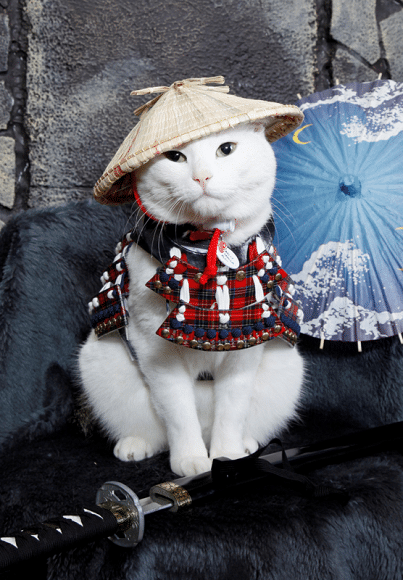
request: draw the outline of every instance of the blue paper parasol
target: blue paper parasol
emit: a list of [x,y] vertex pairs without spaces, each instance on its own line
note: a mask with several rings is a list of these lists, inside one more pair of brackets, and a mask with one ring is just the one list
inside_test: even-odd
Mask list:
[[301,301],[304,312],[303,333],[323,339],[342,341],[366,341],[399,334],[403,332],[403,84],[392,81],[378,81],[364,84],[356,83],[337,87],[302,99],[297,103],[305,115],[303,125],[293,133],[273,144],[278,162],[277,182],[273,198],[277,236],[276,244],[283,259],[283,266],[296,283],[296,298]]

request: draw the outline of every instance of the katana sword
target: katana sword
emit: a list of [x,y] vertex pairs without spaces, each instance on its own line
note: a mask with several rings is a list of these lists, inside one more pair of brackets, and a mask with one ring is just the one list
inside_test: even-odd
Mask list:
[[257,485],[268,493],[275,493],[284,488],[292,491],[293,486],[309,495],[326,495],[340,490],[315,485],[304,475],[309,471],[327,465],[366,456],[388,450],[401,451],[403,447],[403,421],[320,442],[284,450],[277,440],[266,448],[242,459],[230,460],[223,458],[213,460],[212,471],[192,477],[184,477],[155,485],[146,493],[137,494],[125,484],[113,481],[104,483],[98,491],[93,505],[42,523],[33,525],[17,533],[0,537],[0,570],[36,557],[46,557],[88,542],[107,537],[120,547],[134,547],[143,539],[146,519],[162,511],[178,512],[191,506],[216,499],[233,491],[244,490]]

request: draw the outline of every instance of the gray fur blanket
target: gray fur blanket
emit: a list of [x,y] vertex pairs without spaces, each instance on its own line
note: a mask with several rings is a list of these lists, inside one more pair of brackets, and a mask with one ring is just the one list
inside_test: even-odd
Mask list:
[[[94,501],[97,489],[107,480],[122,481],[137,491],[173,478],[166,454],[134,464],[124,464],[113,457],[109,443],[96,433],[86,438],[74,420],[74,403],[78,388],[75,373],[76,350],[89,331],[86,304],[99,289],[99,277],[113,257],[115,244],[130,226],[130,208],[108,208],[88,201],[60,207],[28,211],[12,219],[0,233],[0,531],[2,536]],[[125,550],[103,540],[4,572],[0,578],[28,578],[35,570],[39,578],[60,579],[187,579],[360,580],[400,580],[403,576],[403,459],[399,452],[386,450],[373,456],[324,467],[308,474],[313,482],[347,490],[347,504],[332,496],[315,500],[266,485],[232,494],[218,502],[205,503],[181,514],[164,513],[148,521],[144,540],[133,550]],[[305,336],[299,341],[309,374],[299,423],[292,426],[282,438],[286,448],[403,420],[403,347],[396,337],[364,344],[360,354],[354,345],[326,342],[324,350],[319,350],[319,341]]]

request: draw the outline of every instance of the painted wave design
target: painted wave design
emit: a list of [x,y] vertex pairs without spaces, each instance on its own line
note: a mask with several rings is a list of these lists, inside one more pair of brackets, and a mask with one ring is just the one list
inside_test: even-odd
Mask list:
[[[370,256],[359,249],[350,240],[344,243],[332,241],[320,246],[303,265],[302,271],[295,273],[291,273],[296,289],[295,297],[303,303],[304,321],[301,327],[301,332],[319,338],[348,341],[361,340],[373,340],[394,335],[403,331],[403,310],[397,299],[393,305],[396,311],[385,310],[385,300],[381,301],[378,308],[370,281],[372,276],[376,276],[371,267],[372,262]],[[358,286],[362,289],[360,293],[361,305],[356,302]]]

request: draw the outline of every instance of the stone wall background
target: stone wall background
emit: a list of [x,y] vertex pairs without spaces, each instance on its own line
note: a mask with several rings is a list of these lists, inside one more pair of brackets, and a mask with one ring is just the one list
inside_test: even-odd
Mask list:
[[171,83],[182,78],[223,74],[233,91],[241,96],[293,103],[298,98],[340,83],[388,78],[403,82],[403,0],[197,0],[24,0],[0,0],[0,225],[12,215],[25,209],[91,197],[93,186],[119,145],[136,121],[132,111],[144,101],[129,95],[132,89]]

